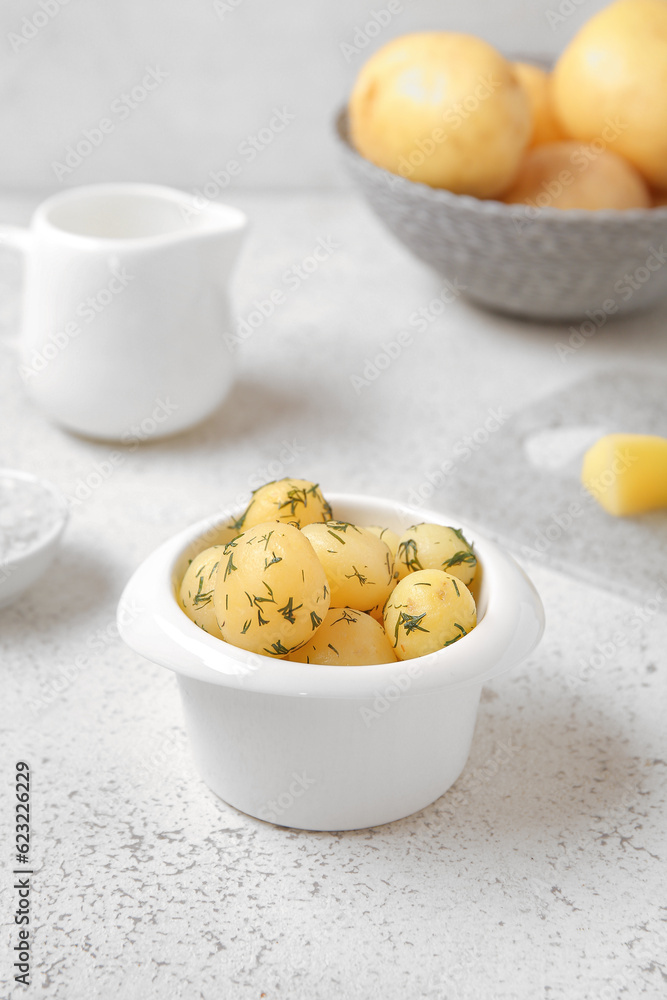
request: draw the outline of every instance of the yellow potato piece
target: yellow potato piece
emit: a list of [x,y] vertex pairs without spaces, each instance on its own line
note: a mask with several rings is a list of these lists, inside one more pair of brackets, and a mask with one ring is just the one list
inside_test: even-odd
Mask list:
[[597,139],[612,145],[616,152],[628,158],[656,188],[667,188],[667,3],[663,0],[617,0],[588,21],[564,51],[554,70],[552,80],[552,98],[556,114],[567,135],[589,141]]
[[649,208],[651,201],[649,189],[641,175],[630,162],[610,150],[598,150],[585,143],[569,141],[539,146],[529,151],[512,186],[503,199],[507,203],[526,203],[534,208],[581,209],[587,210]]
[[476,626],[476,608],[474,600],[465,584],[441,570],[428,569],[411,573],[399,582],[387,602],[384,616],[385,630],[397,657],[402,660],[428,654],[452,644],[470,632]]
[[515,174],[531,133],[530,103],[509,62],[486,41],[464,34],[434,31],[411,34],[393,40],[371,56],[359,72],[349,103],[350,139],[361,155],[382,168],[411,180],[483,198],[499,196],[506,189]]
[[656,509],[667,508],[667,439],[657,436],[633,434],[609,434],[598,441],[585,453],[582,469],[582,483],[607,512],[617,516],[633,515]]
[[388,528],[386,528],[376,525],[366,527],[366,530],[380,538],[389,548],[393,558],[395,558],[399,541],[399,537],[395,532]]
[[386,600],[392,588],[393,560],[388,546],[380,539],[365,529],[346,522],[328,521],[322,524],[311,524],[304,527],[302,533],[312,545],[326,573],[331,591],[331,606],[367,611]]
[[434,524],[422,523],[409,528],[400,538],[395,563],[395,576],[399,581],[410,573],[424,569],[440,569],[454,576],[468,586],[474,578],[477,566],[477,560],[472,546],[465,538],[461,530],[452,527]]
[[321,623],[329,608],[330,593],[325,572],[306,536],[293,525],[272,521],[251,527],[226,545],[221,555],[213,598],[216,616],[222,637],[227,642],[253,652],[275,657],[284,657],[308,640]]
[[202,551],[191,562],[183,577],[179,593],[181,606],[191,620],[209,634],[222,638],[215,614],[213,598],[218,566],[224,549],[224,545],[214,545]]
[[345,608],[331,608],[320,626],[308,642],[289,655],[288,659],[299,662],[326,665],[353,666],[395,662],[396,658],[383,627],[365,613]]
[[286,478],[266,484],[253,492],[252,499],[247,509],[238,522],[239,530],[245,530],[255,525],[272,520],[293,524],[299,527],[315,522],[322,522],[331,518],[331,508],[322,495],[319,485],[306,480]]
[[555,142],[565,139],[566,135],[555,117],[550,92],[550,78],[548,73],[541,68],[532,64],[520,62],[515,62],[511,64],[515,75],[524,89],[530,103],[532,123],[532,132],[529,145],[534,146]]

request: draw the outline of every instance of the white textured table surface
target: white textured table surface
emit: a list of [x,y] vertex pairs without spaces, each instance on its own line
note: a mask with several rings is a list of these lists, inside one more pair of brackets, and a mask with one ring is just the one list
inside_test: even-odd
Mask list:
[[[121,587],[139,560],[179,527],[234,501],[259,480],[299,472],[333,490],[365,491],[404,500],[495,407],[512,410],[598,367],[667,361],[665,310],[610,325],[563,364],[554,347],[564,328],[514,323],[456,301],[433,319],[382,375],[357,393],[350,381],[438,292],[439,282],[388,239],[360,203],[348,196],[252,196],[236,199],[253,218],[253,231],[237,273],[237,305],[242,316],[277,287],[287,299],[241,348],[237,385],[224,409],[203,426],[174,440],[151,443],[132,453],[74,509],[61,554],[46,579],[14,607],[0,613],[0,642],[5,706],[3,788],[10,792],[13,760],[27,758],[33,770],[34,978],[32,988],[8,987],[3,996],[39,996],[50,1000],[204,998],[402,1000],[406,997],[543,1000],[665,996],[664,776],[666,616],[648,613],[630,643],[596,670],[581,667],[634,608],[617,598],[535,566],[532,574],[545,603],[549,627],[533,658],[485,690],[470,761],[453,790],[422,813],[383,828],[342,835],[281,830],[239,814],[211,795],[194,771],[184,736],[175,678],[127,651],[115,635],[114,610]],[[111,448],[70,437],[48,423],[25,402],[17,373],[10,330],[0,340],[1,463],[41,473],[71,496]],[[338,246],[298,290],[284,275],[310,253],[320,238]],[[4,913],[13,911],[10,810],[3,807]],[[21,218],[23,206],[4,205],[2,219]],[[297,456],[276,468],[285,441]],[[5,287],[2,317],[10,323],[13,308]],[[429,503],[447,510],[445,487]],[[512,751],[500,766],[493,758],[503,744]],[[7,261],[0,284],[12,284]]]

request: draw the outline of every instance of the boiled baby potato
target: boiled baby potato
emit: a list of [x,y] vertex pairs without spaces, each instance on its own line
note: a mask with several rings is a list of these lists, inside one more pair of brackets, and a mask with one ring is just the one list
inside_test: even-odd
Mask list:
[[530,103],[532,126],[532,130],[529,142],[530,147],[559,141],[567,137],[555,116],[552,105],[549,74],[541,68],[532,64],[521,62],[513,62],[512,68],[515,75],[524,89]]
[[588,491],[608,513],[618,516],[630,516],[653,510],[667,509],[667,438],[651,435],[615,433],[602,437],[585,454],[582,466],[582,483]]
[[179,594],[181,606],[191,620],[209,634],[222,638],[215,614],[213,596],[219,562],[225,545],[214,545],[202,551],[191,562],[183,577]]
[[251,527],[227,544],[221,553],[213,599],[216,616],[222,637],[225,641],[250,651],[276,657],[284,657],[308,640],[324,619],[330,603],[330,593],[325,572],[310,543],[303,533],[293,525],[270,521]]
[[396,657],[383,627],[365,613],[345,608],[331,608],[320,626],[309,641],[289,656],[290,660],[305,663],[342,666],[352,666],[396,662]]
[[481,198],[500,196],[512,181],[532,131],[529,101],[510,64],[487,42],[468,35],[434,31],[408,35],[392,40],[372,56],[359,72],[349,103],[350,139],[361,155],[380,167],[411,180]]
[[472,546],[465,538],[461,530],[437,524],[422,523],[408,528],[400,539],[395,564],[395,576],[399,581],[412,572],[427,569],[438,569],[443,570],[468,585],[474,578],[477,566],[477,560]]
[[395,557],[399,541],[399,537],[393,530],[377,525],[367,526],[365,529],[380,538],[389,548],[393,558]]
[[629,159],[656,188],[667,188],[667,2],[663,0],[617,0],[590,19],[577,34],[559,59],[554,71],[552,93],[555,112],[566,133],[581,140],[611,143],[615,151]]
[[523,162],[516,180],[503,199],[508,203],[525,203],[537,208],[548,207],[566,210],[577,209],[591,210],[645,208],[650,206],[650,195],[647,185],[637,170],[626,160],[610,150],[596,151],[593,147],[575,142],[562,142],[537,147],[529,151]]
[[331,592],[331,606],[367,611],[386,600],[392,588],[393,560],[389,548],[383,541],[363,528],[342,521],[328,521],[324,523],[311,524],[304,527],[302,533],[312,545],[325,571]]
[[293,524],[299,527],[315,522],[323,522],[332,517],[331,508],[322,495],[318,485],[306,480],[285,478],[264,485],[253,492],[252,499],[247,509],[238,522],[239,530],[245,530],[257,524],[272,520]]
[[474,600],[464,583],[442,570],[428,569],[411,573],[398,583],[386,604],[384,616],[385,630],[397,657],[402,660],[432,653],[457,641],[476,626],[476,609]]

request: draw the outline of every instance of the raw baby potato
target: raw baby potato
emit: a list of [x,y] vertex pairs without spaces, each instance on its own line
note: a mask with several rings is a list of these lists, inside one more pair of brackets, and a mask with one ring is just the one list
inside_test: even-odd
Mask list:
[[289,660],[312,664],[350,666],[396,662],[396,657],[383,627],[366,613],[344,608],[330,608],[321,625],[308,641],[289,656]]
[[397,657],[403,660],[432,653],[457,641],[476,626],[476,609],[474,600],[464,583],[442,570],[428,569],[411,573],[398,583],[387,602],[384,614],[385,629]]
[[182,608],[192,621],[209,634],[222,638],[215,614],[213,597],[218,567],[225,545],[214,545],[202,551],[193,559],[185,573],[181,585],[179,595]]
[[392,40],[369,59],[359,73],[348,105],[351,140],[361,155],[382,168],[406,178],[459,193],[485,198],[500,196],[511,183],[533,129],[529,100],[507,60],[485,41],[463,34],[436,31],[411,34]]
[[583,140],[613,141],[613,150],[629,159],[656,188],[667,188],[667,0],[617,0],[588,21],[575,37],[560,58],[554,70],[552,94],[556,115],[568,135]]
[[400,538],[395,563],[395,576],[400,581],[410,573],[428,569],[437,569],[442,570],[468,585],[474,578],[477,566],[477,560],[472,546],[464,537],[461,530],[436,524],[422,523],[409,528]]
[[392,588],[393,560],[389,548],[382,540],[363,528],[341,521],[329,521],[325,523],[311,524],[304,527],[302,533],[312,545],[325,572],[331,592],[331,607],[347,607],[362,611],[369,611],[386,600]]
[[512,67],[513,71],[528,97],[531,112],[532,130],[529,142],[530,147],[559,141],[567,137],[555,116],[551,99],[549,74],[541,68],[532,64],[521,62],[513,62]]
[[221,554],[214,594],[214,607],[222,638],[229,643],[253,652],[275,657],[284,657],[306,642],[324,619],[330,603],[330,593],[325,572],[305,534],[293,525],[270,521],[249,528],[226,545]]
[[667,439],[659,436],[634,434],[610,434],[598,440],[585,454],[582,469],[582,484],[608,513],[617,516],[628,516],[659,509],[667,508]]
[[331,518],[331,508],[322,495],[318,485],[306,480],[286,478],[266,484],[253,492],[252,499],[246,511],[239,520],[238,529],[243,530],[266,521],[274,520],[295,525],[299,527],[315,522],[322,522]]
[[524,203],[536,208],[550,207],[564,210],[579,209],[595,210],[610,209],[648,208],[651,204],[649,189],[641,175],[628,161],[609,149],[599,151],[585,144],[569,141],[539,146],[529,151],[522,164],[518,176],[504,199],[507,203]]

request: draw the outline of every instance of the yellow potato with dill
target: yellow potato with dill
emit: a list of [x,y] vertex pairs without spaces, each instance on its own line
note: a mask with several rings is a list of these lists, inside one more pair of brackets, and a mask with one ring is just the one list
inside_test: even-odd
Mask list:
[[409,573],[425,569],[440,569],[453,576],[468,586],[474,578],[477,566],[477,560],[472,546],[465,538],[461,530],[452,527],[434,524],[423,523],[409,527],[400,539],[395,562],[395,574],[398,580],[405,578]]
[[287,657],[292,661],[324,665],[351,666],[396,662],[396,657],[383,627],[366,613],[346,608],[331,608],[318,629],[306,643]]
[[306,642],[323,621],[330,604],[330,591],[325,572],[311,544],[302,532],[293,525],[270,521],[249,528],[225,546],[221,555],[213,598],[216,616],[222,638],[229,643],[253,652],[275,657],[284,657]]
[[366,527],[366,530],[380,538],[389,548],[393,558],[395,558],[399,540],[399,536],[393,531],[391,529],[376,525]]
[[191,620],[209,634],[222,638],[215,614],[213,597],[219,562],[225,545],[214,545],[202,551],[191,562],[183,577],[179,593],[181,606]]
[[347,522],[329,520],[325,523],[307,525],[301,531],[311,543],[324,569],[330,586],[332,607],[347,607],[362,611],[368,611],[386,600],[391,590],[393,573],[393,560],[388,546],[380,539],[365,529]]
[[247,529],[257,524],[274,520],[302,527],[313,522],[322,522],[331,518],[332,514],[330,506],[321,493],[319,485],[306,480],[285,478],[266,484],[254,491],[248,507],[237,523],[239,531]]
[[428,569],[411,573],[397,584],[386,605],[384,615],[385,630],[398,659],[402,660],[429,654],[450,645],[469,633],[476,625],[476,604],[465,584],[442,570]]

